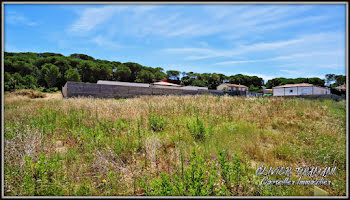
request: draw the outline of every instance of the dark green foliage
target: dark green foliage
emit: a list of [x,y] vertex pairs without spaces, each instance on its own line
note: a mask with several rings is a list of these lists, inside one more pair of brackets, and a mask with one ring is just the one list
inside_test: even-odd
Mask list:
[[154,75],[151,71],[145,70],[141,70],[139,74],[137,76],[135,82],[146,83],[151,83],[155,80],[155,76]]
[[332,88],[342,85],[346,83],[346,76],[342,75],[328,74],[325,75],[326,81],[326,83],[329,84]]
[[94,62],[90,61],[81,61],[77,66],[78,69],[81,75],[83,83],[84,82],[96,82],[97,77],[95,76],[95,72],[96,64]]
[[83,54],[71,54],[70,57],[72,57],[83,60],[94,60],[94,58],[90,56]]
[[113,76],[116,80],[121,81],[128,81],[131,76],[131,71],[129,67],[123,64],[122,64],[118,66],[116,71],[114,72]]
[[266,88],[274,88],[272,87],[288,84],[306,83],[309,83],[318,86],[324,87],[325,81],[325,80],[315,77],[313,78],[294,78],[296,79],[290,78],[276,78],[269,80],[266,84]]
[[57,87],[57,83],[60,77],[61,77],[61,73],[59,72],[59,68],[55,65],[47,63],[42,67],[41,71],[45,81],[46,81],[46,83],[49,88],[56,87]]
[[158,71],[154,73],[154,79],[157,81],[159,81],[165,78],[166,76],[166,74],[165,73],[161,71]]
[[248,76],[240,74],[239,74],[232,76],[228,77],[229,82],[235,84],[239,84],[248,86],[252,85],[259,88],[264,85],[263,79],[256,76]]
[[80,82],[81,80],[81,78],[79,72],[76,70],[71,68],[65,72],[65,76],[64,76],[66,80],[67,81],[71,81]]
[[180,72],[175,70],[170,70],[166,71],[167,74],[167,78],[174,80],[179,80],[179,78]]
[[193,80],[192,84],[189,84],[193,86],[206,87],[205,81],[204,83],[202,80]]

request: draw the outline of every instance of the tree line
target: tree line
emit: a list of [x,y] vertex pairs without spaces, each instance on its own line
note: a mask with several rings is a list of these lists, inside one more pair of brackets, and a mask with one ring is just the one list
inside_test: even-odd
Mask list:
[[343,75],[327,74],[325,76],[325,79],[317,78],[319,77],[309,78],[275,78],[268,81],[267,80],[266,87],[267,88],[274,88],[272,87],[288,84],[307,83],[314,84],[312,85],[324,87],[326,85],[332,88],[342,85],[346,83],[346,76]]
[[[122,63],[118,61],[111,61],[96,59],[90,56],[83,54],[73,54],[66,56],[56,53],[15,53],[5,52],[4,61],[4,87],[5,91],[16,89],[38,89],[44,91],[51,91],[60,90],[67,81],[88,82],[95,83],[99,80],[121,81],[143,83],[150,83],[161,80],[166,78],[184,86],[196,86],[207,87],[210,89],[214,89],[222,83],[231,83],[244,85],[248,86],[250,91],[261,92],[264,85],[263,79],[257,76],[250,76],[239,74],[228,76],[223,74],[209,73],[182,72],[175,70],[164,71],[162,67],[149,67],[133,62],[128,62]],[[269,88],[283,84],[305,82],[321,86],[324,86],[325,80],[318,78],[300,78],[296,79],[280,78],[276,78],[266,82],[266,87]],[[327,82],[335,82],[332,86],[340,85],[343,79],[338,78],[343,75],[334,75],[325,78]]]

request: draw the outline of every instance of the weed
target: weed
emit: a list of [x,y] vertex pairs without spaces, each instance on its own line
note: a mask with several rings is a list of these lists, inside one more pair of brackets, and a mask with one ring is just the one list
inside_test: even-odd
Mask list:
[[46,159],[43,154],[40,154],[38,160],[35,164],[30,156],[25,156],[24,173],[23,184],[25,189],[26,195],[35,195],[46,196],[57,195],[59,196],[64,194],[64,189],[55,183],[55,172],[58,168],[57,158],[51,159]]
[[195,122],[191,124],[187,123],[186,126],[189,131],[193,137],[194,139],[199,140],[204,140],[206,136],[207,132],[207,131],[202,121],[202,120],[199,119],[198,114],[195,121]]
[[166,122],[164,117],[163,119],[163,117],[152,114],[151,114],[148,116],[150,129],[155,132],[158,132],[163,130]]

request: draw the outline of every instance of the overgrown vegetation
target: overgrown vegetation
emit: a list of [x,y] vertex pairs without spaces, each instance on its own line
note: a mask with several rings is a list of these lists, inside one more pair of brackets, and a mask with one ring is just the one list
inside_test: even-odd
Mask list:
[[21,98],[8,94],[5,96],[4,139],[4,187],[5,195],[71,195],[75,196],[96,195],[120,196],[131,195],[155,195],[228,196],[313,195],[313,186],[269,186],[260,184],[262,177],[255,175],[256,166],[288,166],[297,167],[304,166],[337,167],[336,176],[326,177],[334,183],[330,186],[319,186],[331,195],[344,196],[346,189],[346,156],[345,152],[346,128],[346,110],[345,101],[268,98],[217,97],[208,95],[196,96],[147,96],[131,99],[107,99],[73,98],[69,99]]

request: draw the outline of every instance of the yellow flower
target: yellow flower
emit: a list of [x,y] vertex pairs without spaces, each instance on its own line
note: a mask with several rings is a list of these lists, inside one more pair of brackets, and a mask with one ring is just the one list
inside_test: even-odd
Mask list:
[[104,180],[103,178],[102,182],[106,182],[105,178]]

